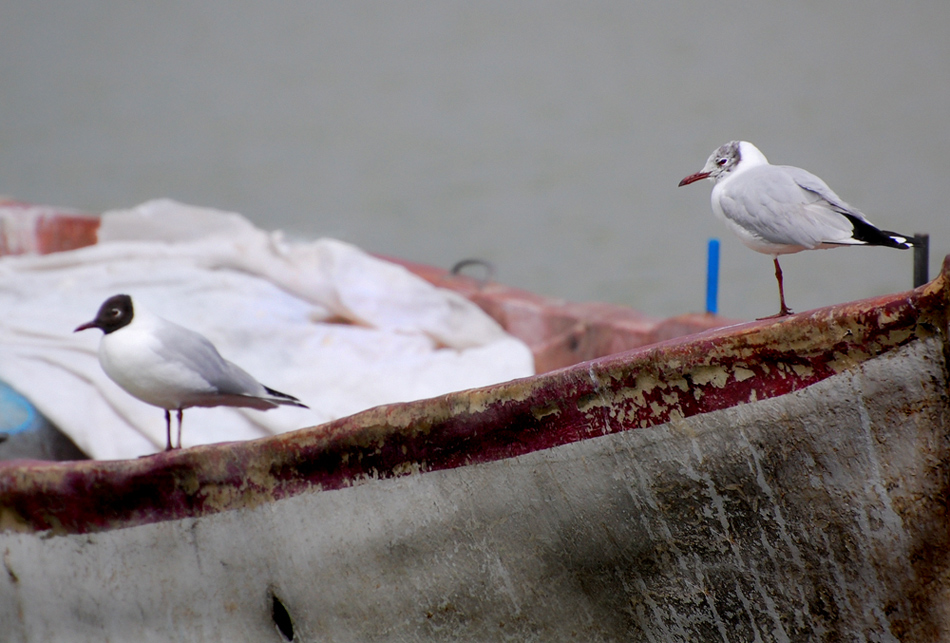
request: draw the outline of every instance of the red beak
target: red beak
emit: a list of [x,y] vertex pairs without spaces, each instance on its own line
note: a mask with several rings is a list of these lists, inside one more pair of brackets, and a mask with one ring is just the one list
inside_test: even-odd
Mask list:
[[708,172],[700,172],[688,176],[683,179],[679,182],[678,187],[681,187],[692,183],[709,177],[710,173]]
[[81,325],[76,328],[73,332],[78,332],[84,330],[93,328],[97,328],[95,321],[91,321]]

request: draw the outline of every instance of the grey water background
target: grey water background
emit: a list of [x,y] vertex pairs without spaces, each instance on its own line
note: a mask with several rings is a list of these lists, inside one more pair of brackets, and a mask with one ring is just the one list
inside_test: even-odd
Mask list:
[[[318,2],[287,1],[1,3],[0,8],[0,193],[24,200],[101,211],[162,197],[240,212],[265,229],[281,228],[297,238],[338,237],[374,252],[447,267],[466,256],[494,262],[497,280],[554,297],[615,302],[660,316],[703,310],[706,242],[712,235],[722,238],[721,314],[744,319],[774,313],[779,305],[770,258],[745,249],[710,213],[708,182],[677,189],[679,179],[700,169],[712,149],[733,138],[753,141],[774,163],[798,165],[812,171],[882,228],[932,234],[931,275],[950,248],[950,2],[889,3],[885,1],[772,3],[747,2],[446,0]],[[912,274],[912,253],[871,247],[801,253],[783,259],[788,304],[797,311],[909,288]]]

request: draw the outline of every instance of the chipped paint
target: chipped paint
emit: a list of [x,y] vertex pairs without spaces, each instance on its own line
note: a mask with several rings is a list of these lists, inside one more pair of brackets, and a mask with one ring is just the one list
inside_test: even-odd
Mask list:
[[934,282],[914,291],[837,306],[780,320],[741,324],[614,355],[542,375],[417,402],[382,406],[320,426],[252,442],[222,444],[161,454],[135,461],[72,463],[17,463],[0,466],[0,529],[8,531],[93,532],[181,517],[196,516],[248,507],[303,493],[343,488],[361,481],[412,475],[502,459],[602,435],[655,426],[674,420],[797,391],[890,351],[936,333],[946,342],[946,271]]
[[736,382],[742,382],[755,376],[755,371],[740,366],[736,366],[733,371],[733,376]]
[[586,394],[578,397],[576,404],[576,408],[582,413],[588,413],[591,409],[604,406],[599,394]]
[[814,374],[814,370],[811,366],[799,364],[795,364],[791,367],[797,377],[805,379],[812,377]]
[[692,371],[691,376],[694,383],[700,387],[711,385],[717,388],[721,388],[725,386],[729,378],[729,373],[724,367],[718,366],[705,366],[696,368]]
[[424,461],[422,462],[405,462],[397,464],[392,470],[393,476],[401,476],[424,473],[427,469]]
[[898,313],[894,311],[884,308],[879,311],[877,319],[878,326],[885,326],[895,321],[898,317]]
[[690,387],[690,383],[686,378],[675,375],[668,380],[669,386],[677,388],[681,391],[684,392],[688,391]]
[[639,406],[646,406],[646,395],[658,387],[660,383],[653,373],[645,371],[638,373],[635,382],[635,386],[631,389],[624,389],[621,391],[623,398],[634,403]]
[[668,406],[673,406],[677,405],[679,401],[679,397],[674,393],[662,393],[661,396],[662,401]]
[[552,402],[541,406],[532,407],[531,411],[536,420],[540,420],[546,417],[560,413],[560,408],[556,402]]

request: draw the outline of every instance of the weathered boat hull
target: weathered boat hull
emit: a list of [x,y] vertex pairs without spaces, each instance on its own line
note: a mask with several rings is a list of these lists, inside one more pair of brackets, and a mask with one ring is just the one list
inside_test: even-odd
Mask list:
[[0,468],[0,547],[5,573],[0,575],[0,616],[9,640],[282,640],[358,641],[501,640],[874,640],[933,641],[950,636],[947,509],[950,438],[947,369],[947,270],[937,281],[912,293],[834,307],[783,321],[747,324],[603,359],[532,378],[415,403],[382,407],[324,426],[253,442],[204,447],[127,462],[26,463]]
[[221,494],[231,510],[81,534],[6,533],[2,539],[6,577],[0,585],[6,640],[280,640],[273,622],[274,595],[289,612],[296,641],[448,640],[680,640],[939,640],[947,634],[947,414],[941,340],[931,339],[912,344],[792,394],[638,430],[623,431],[510,458],[444,470],[355,482],[353,487],[302,492],[283,499],[239,501],[236,488],[197,488],[196,493]]
[[[634,640],[657,641],[950,640],[950,531],[947,516],[950,444],[947,361],[948,265],[938,280],[913,292],[829,308],[783,320],[739,325],[592,361],[535,377],[408,404],[379,407],[333,423],[263,440],[201,447],[130,461],[47,463],[21,461],[0,465],[0,617],[4,641],[231,641]],[[578,312],[567,305],[552,314],[551,303],[473,285],[471,294],[509,327],[544,325],[535,359],[548,367],[663,335],[656,325],[612,310]]]

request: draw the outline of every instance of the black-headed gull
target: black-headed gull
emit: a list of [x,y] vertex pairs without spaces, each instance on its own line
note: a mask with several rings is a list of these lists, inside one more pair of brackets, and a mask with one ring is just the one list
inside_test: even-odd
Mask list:
[[166,451],[172,449],[171,434],[171,410],[177,411],[178,425],[178,448],[181,448],[181,428],[183,409],[191,407],[233,406],[267,410],[283,405],[308,408],[297,399],[262,385],[240,367],[224,359],[210,341],[200,334],[156,316],[139,305],[134,306],[130,295],[121,294],[110,297],[102,304],[95,319],[76,328],[74,332],[99,327],[104,333],[98,349],[99,362],[106,374],[129,394],[149,404],[165,409],[167,437]]
[[772,318],[792,314],[785,304],[782,275],[777,256],[807,250],[831,248],[849,245],[870,245],[906,249],[914,245],[913,237],[879,229],[869,222],[863,214],[843,201],[818,177],[798,167],[772,165],[754,145],[745,141],[732,141],[718,148],[708,159],[702,171],[681,179],[679,187],[707,178],[714,182],[711,198],[713,212],[734,232],[747,247],[773,257],[780,298],[780,311]]

